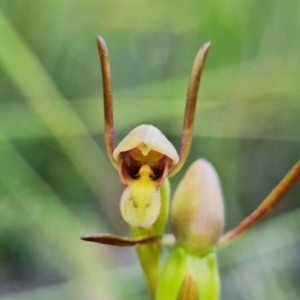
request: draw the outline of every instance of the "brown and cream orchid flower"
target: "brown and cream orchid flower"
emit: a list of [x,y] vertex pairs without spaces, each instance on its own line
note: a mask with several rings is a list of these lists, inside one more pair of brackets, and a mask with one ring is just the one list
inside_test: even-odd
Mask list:
[[[151,125],[141,125],[133,129],[115,148],[113,112],[113,97],[110,64],[106,44],[102,38],[98,37],[97,42],[101,65],[104,106],[105,136],[106,149],[112,165],[118,170],[120,179],[126,186],[120,201],[121,212],[124,219],[133,227],[148,228],[157,221],[160,211],[160,188],[165,179],[174,175],[181,169],[187,158],[192,140],[195,113],[200,80],[208,52],[210,48],[210,43],[204,44],[197,53],[191,72],[187,93],[182,135],[179,156],[174,147],[159,129]],[[260,221],[281,199],[294,183],[300,175],[300,160],[290,171],[271,193],[253,213],[235,228],[221,237],[216,244],[221,245],[226,244]],[[158,241],[170,243],[170,236],[141,239],[120,238],[120,245],[134,245]],[[102,240],[102,235],[86,235],[81,239],[107,244],[119,244],[112,241],[119,237],[105,234]],[[193,167],[192,177],[200,171]],[[186,182],[190,182],[189,175]],[[204,192],[199,189],[198,194]]]
[[[152,296],[157,300],[174,299],[195,299],[214,300],[219,298],[219,288],[215,249],[230,242],[263,219],[282,198],[300,176],[300,160],[293,167],[265,199],[257,209],[233,229],[223,235],[224,216],[223,199],[220,184],[217,173],[212,165],[204,159],[200,159],[193,163],[176,190],[173,198],[171,214],[172,231],[174,235],[163,235],[169,212],[169,201],[170,196],[168,178],[176,174],[183,166],[188,155],[192,140],[194,120],[200,79],[208,52],[210,47],[209,43],[204,44],[197,53],[193,66],[188,87],[181,142],[179,154],[171,143],[160,130],[151,125],[140,125],[134,129],[115,147],[113,112],[113,101],[110,65],[106,46],[104,40],[98,36],[97,42],[100,56],[104,101],[105,139],[107,153],[112,164],[118,171],[121,182],[126,186],[120,200],[120,210],[125,221],[130,224],[133,238],[123,237],[107,234],[91,234],[83,236],[83,240],[105,244],[121,246],[136,246],[141,264],[144,270]],[[175,246],[162,273],[159,264],[161,244],[171,244]]]
[[141,125],[132,130],[120,143],[115,149],[113,114],[113,102],[111,76],[110,67],[107,48],[103,39],[99,37],[97,40],[100,57],[103,82],[105,129],[105,139],[108,156],[114,167],[118,169],[121,181],[126,185],[126,187],[121,198],[120,207],[122,215],[125,221],[134,227],[149,228],[157,219],[160,212],[160,187],[166,177],[172,176],[180,170],[186,160],[191,145],[196,104],[200,79],[210,44],[206,44],[199,50],[194,63],[188,89],[180,152],[178,156],[175,148],[159,129],[151,125]]

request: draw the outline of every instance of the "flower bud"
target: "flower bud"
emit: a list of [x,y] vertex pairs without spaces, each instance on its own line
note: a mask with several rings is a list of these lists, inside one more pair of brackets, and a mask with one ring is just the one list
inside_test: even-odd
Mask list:
[[203,158],[193,163],[188,170],[175,192],[172,205],[171,219],[173,232],[179,244],[190,251],[197,253],[197,255],[204,256],[211,252],[218,241],[222,232],[224,223],[224,210],[221,189],[217,173],[211,164]]
[[172,250],[159,276],[155,300],[176,300],[183,299],[187,300],[190,299],[197,300],[195,299],[205,300],[219,300],[220,288],[219,277],[215,253],[213,252],[204,257],[200,257],[190,253],[190,252],[178,245]]

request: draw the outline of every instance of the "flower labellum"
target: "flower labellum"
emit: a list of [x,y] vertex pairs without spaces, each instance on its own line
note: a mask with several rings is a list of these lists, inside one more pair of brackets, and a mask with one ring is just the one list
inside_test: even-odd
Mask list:
[[151,226],[156,220],[159,214],[160,210],[160,193],[157,182],[152,179],[154,174],[149,165],[145,164],[139,170],[137,175],[135,175],[137,178],[129,181],[127,187],[124,191],[121,198],[120,207],[122,215],[125,221],[131,225],[137,227],[142,227],[146,228]]
[[175,149],[168,139],[158,129],[151,125],[141,125],[132,130],[120,143],[113,152],[113,157],[118,166],[120,178],[123,183],[127,185],[122,195],[120,205],[121,213],[125,221],[135,227],[148,228],[156,221],[159,215],[161,202],[160,197],[160,186],[168,174],[170,168],[174,166],[179,160],[178,155]]

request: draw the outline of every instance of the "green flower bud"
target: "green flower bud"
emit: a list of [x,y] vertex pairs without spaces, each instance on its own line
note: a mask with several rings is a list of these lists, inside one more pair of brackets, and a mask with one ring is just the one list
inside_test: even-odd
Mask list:
[[172,206],[171,219],[173,232],[179,244],[200,256],[204,256],[211,252],[218,241],[222,232],[224,223],[224,210],[221,189],[217,173],[211,164],[204,159],[200,159],[192,164],[175,192]]
[[200,257],[192,254],[188,251],[180,246],[176,246],[172,251],[159,277],[155,300],[177,300],[181,299],[190,300],[218,300],[220,292],[219,283],[219,278],[215,253],[213,252],[204,257]]

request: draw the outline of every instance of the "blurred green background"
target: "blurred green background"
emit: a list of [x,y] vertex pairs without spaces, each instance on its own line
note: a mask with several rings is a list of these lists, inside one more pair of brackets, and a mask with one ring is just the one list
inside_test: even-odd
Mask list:
[[[128,227],[121,218],[118,206],[123,187],[119,182],[117,173],[108,162],[104,147],[101,78],[95,36],[102,35],[108,46],[112,68],[114,89],[115,126],[118,141],[134,127],[142,123],[150,123],[161,129],[178,149],[180,140],[185,97],[189,74],[196,51],[205,41],[211,41],[212,45],[202,82],[193,145],[185,168],[196,159],[202,157],[211,161],[219,172],[224,192],[226,211],[226,230],[231,228],[256,208],[263,199],[300,157],[300,2],[275,0],[249,1],[242,0],[210,1],[138,1],[1,0],[0,9],[0,299],[9,300],[42,299],[148,299],[145,283],[133,248],[120,248],[86,243],[79,240],[80,235],[95,232],[107,232],[129,236]],[[300,195],[300,186],[298,182],[271,215],[263,222],[233,244],[219,251],[219,261],[222,283],[222,299],[238,300],[279,299],[300,299]],[[173,190],[183,174],[184,169],[171,180]]]

